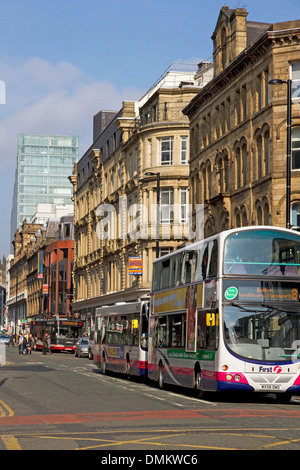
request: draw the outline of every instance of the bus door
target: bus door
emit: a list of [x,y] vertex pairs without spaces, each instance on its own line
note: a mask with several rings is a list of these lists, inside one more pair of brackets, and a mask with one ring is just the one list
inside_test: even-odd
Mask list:
[[146,351],[148,348],[148,336],[149,316],[149,303],[145,301],[142,306],[141,324],[140,326],[141,348]]
[[[218,310],[206,309],[198,309],[197,314],[198,321],[197,328],[197,349],[200,354],[200,358],[206,357],[209,358],[209,357],[214,358],[215,356],[215,352],[218,348],[219,338],[219,315]],[[213,354],[203,354],[207,351],[211,351]]]

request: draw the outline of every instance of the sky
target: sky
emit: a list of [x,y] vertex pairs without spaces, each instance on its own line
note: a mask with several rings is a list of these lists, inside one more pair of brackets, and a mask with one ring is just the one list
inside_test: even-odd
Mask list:
[[22,133],[79,135],[79,159],[92,143],[93,116],[101,110],[120,110],[124,100],[139,100],[173,63],[195,64],[212,58],[213,45],[211,37],[214,31],[220,10],[226,4],[231,8],[247,8],[247,20],[271,23],[300,19],[299,0],[249,0],[245,3],[235,0],[228,2],[217,0],[125,0],[0,0],[0,84],[5,85],[5,94],[0,85],[0,200],[1,208],[0,257],[10,254],[10,220],[17,153],[18,135]]

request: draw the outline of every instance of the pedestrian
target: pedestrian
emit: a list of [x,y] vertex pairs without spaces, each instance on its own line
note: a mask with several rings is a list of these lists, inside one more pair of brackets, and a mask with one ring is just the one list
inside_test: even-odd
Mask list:
[[30,354],[31,354],[33,346],[33,339],[32,334],[29,334],[28,339],[28,345],[27,349],[29,353]]
[[24,354],[28,354],[28,350],[27,349],[28,344],[26,336],[27,335],[23,335],[22,348],[22,353]]
[[23,334],[20,332],[19,334],[18,347],[19,354],[22,354],[23,338]]
[[36,348],[36,341],[35,337],[31,334],[30,333],[31,341],[31,350],[35,350]]
[[11,343],[14,348],[14,338],[12,333],[10,333],[10,341],[9,346]]
[[50,354],[52,354],[51,347],[51,338],[49,333],[48,336],[47,340],[48,346],[49,355]]
[[43,340],[43,355],[46,355],[47,354],[48,346],[48,340],[47,333],[45,333]]

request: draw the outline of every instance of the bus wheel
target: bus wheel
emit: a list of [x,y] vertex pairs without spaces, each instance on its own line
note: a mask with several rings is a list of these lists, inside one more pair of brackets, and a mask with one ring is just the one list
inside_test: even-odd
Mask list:
[[101,364],[101,370],[103,375],[105,375],[105,357],[103,353]]
[[164,385],[164,381],[163,364],[161,363],[159,364],[158,379],[158,385],[160,389],[163,389]]
[[284,392],[286,393],[276,394],[277,401],[280,403],[285,404],[289,403],[292,397],[292,394],[288,392]]
[[195,386],[196,396],[199,398],[203,398],[204,394],[203,390],[202,389],[201,377],[201,373],[199,369],[195,371]]

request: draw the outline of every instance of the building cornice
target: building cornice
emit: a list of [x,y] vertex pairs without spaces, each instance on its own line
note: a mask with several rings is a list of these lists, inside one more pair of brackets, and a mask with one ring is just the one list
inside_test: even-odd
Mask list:
[[243,51],[220,73],[207,84],[191,101],[183,110],[183,113],[187,115],[190,118],[196,113],[199,107],[205,104],[224,89],[229,84],[252,64],[256,63],[261,57],[265,56],[268,50],[283,41],[291,42],[295,41],[299,42],[300,34],[300,28],[293,29],[290,29],[278,31],[267,31],[253,44],[248,48]]

